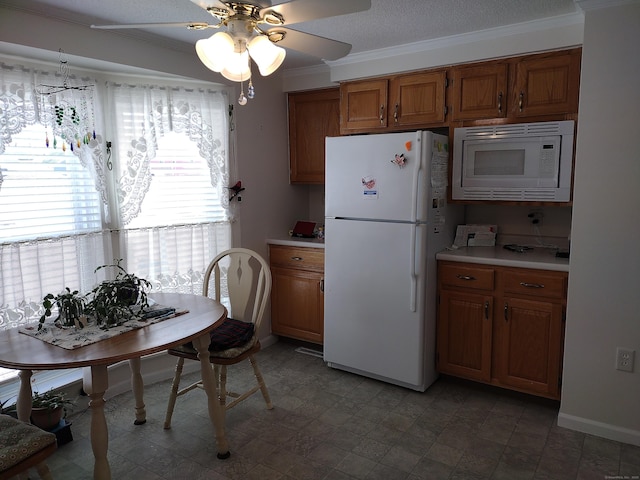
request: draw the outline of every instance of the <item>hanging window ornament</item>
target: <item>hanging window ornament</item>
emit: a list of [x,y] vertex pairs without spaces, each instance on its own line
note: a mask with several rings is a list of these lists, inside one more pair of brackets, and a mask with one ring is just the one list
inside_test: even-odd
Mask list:
[[[87,96],[91,96],[95,85],[70,85],[69,80],[69,67],[63,50],[59,49],[60,62],[59,73],[62,77],[62,85],[51,85],[41,84],[35,90],[40,96],[40,108],[39,117],[42,124],[51,128],[53,139],[52,146],[56,149],[58,137],[62,140],[62,149],[66,152],[66,146],[68,142],[70,150],[74,152],[74,147],[79,149],[84,145],[88,145],[91,140],[96,138],[95,126],[95,117],[93,101],[87,101]],[[46,147],[50,145],[49,137],[47,128],[45,141]]]

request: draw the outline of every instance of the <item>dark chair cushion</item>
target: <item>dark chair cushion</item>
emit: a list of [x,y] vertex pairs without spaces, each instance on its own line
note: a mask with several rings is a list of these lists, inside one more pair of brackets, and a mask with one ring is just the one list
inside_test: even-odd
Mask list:
[[[211,342],[209,348],[209,352],[218,352],[243,346],[253,338],[254,330],[254,324],[233,319],[234,318],[226,318],[221,325],[210,332],[210,336]],[[183,346],[195,352],[195,348],[191,342]],[[179,347],[175,350],[185,350]]]
[[220,326],[211,331],[210,335],[211,339],[211,343],[209,347],[209,351],[220,351],[232,348],[243,346],[252,339],[254,332],[254,324],[233,319],[234,318],[226,318]]

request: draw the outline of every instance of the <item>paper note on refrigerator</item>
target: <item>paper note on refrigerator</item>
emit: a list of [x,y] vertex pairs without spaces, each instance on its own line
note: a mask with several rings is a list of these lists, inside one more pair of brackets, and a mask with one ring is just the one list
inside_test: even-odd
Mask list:
[[434,151],[432,155],[430,178],[432,187],[436,188],[439,187],[446,187],[448,184],[448,154],[444,152],[440,152]]

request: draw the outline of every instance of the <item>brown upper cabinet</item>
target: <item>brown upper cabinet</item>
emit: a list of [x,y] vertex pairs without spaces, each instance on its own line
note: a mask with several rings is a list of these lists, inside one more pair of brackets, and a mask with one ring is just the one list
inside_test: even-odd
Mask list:
[[542,115],[577,113],[578,109],[580,73],[581,63],[581,48],[571,50],[533,55],[519,58],[513,65],[511,96],[511,117],[526,117]]
[[340,133],[345,134],[363,132],[370,132],[387,129],[388,93],[388,79],[380,79],[348,82],[340,85]]
[[377,78],[343,82],[340,86],[340,134],[345,135],[359,133],[377,133],[424,128],[452,126],[452,122],[469,122],[502,119],[506,121],[533,121],[555,116],[558,120],[577,114],[578,108],[581,55],[581,48],[570,49],[452,66],[443,68]]
[[288,95],[289,131],[290,183],[295,184],[324,184],[325,136],[339,136],[339,104],[340,96],[338,87],[324,90],[291,93]]
[[418,128],[429,125],[442,125],[445,119],[446,70],[435,70],[431,71],[400,75],[383,78],[342,83],[340,87],[340,133],[345,134],[374,132],[382,132]]
[[484,62],[486,63],[452,68],[450,72],[451,88],[450,112],[452,120],[477,120],[491,118],[501,118],[506,117],[507,109],[508,64],[504,62],[497,63],[493,62]]

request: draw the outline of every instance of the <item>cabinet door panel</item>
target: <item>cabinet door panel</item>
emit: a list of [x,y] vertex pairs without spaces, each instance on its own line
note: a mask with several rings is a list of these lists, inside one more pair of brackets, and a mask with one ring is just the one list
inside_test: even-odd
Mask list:
[[271,295],[272,309],[272,332],[278,334],[322,344],[323,340],[324,306],[321,286],[323,275],[315,273],[297,270],[271,267],[273,282]]
[[507,82],[508,64],[493,64],[478,66],[453,68],[452,75],[453,100],[452,105],[452,120],[467,120],[505,117],[507,110]]
[[341,84],[340,89],[340,125],[341,133],[351,133],[358,130],[379,130],[387,127],[387,107],[388,81],[384,79],[376,80],[352,82]]
[[580,55],[578,50],[559,54],[540,55],[517,62],[515,66],[516,70],[512,101],[512,114],[517,117],[540,115],[577,113],[578,109],[580,66]]
[[294,184],[324,184],[325,136],[339,136],[339,90],[335,88],[317,91],[294,93],[288,95],[289,121],[289,131],[290,181]]
[[458,375],[466,378],[486,381],[490,380],[491,366],[492,323],[491,319],[492,305],[492,297],[481,295],[443,291],[440,295],[438,330],[438,367],[440,372]]
[[559,371],[562,333],[562,306],[551,302],[525,300],[513,298],[504,298],[504,316],[500,333],[501,337],[497,371],[500,383],[525,390],[554,396],[558,394]]
[[398,76],[392,79],[390,84],[389,121],[389,127],[399,127],[418,126],[426,124],[444,122],[445,115],[444,110],[445,86],[446,75],[445,71]]

